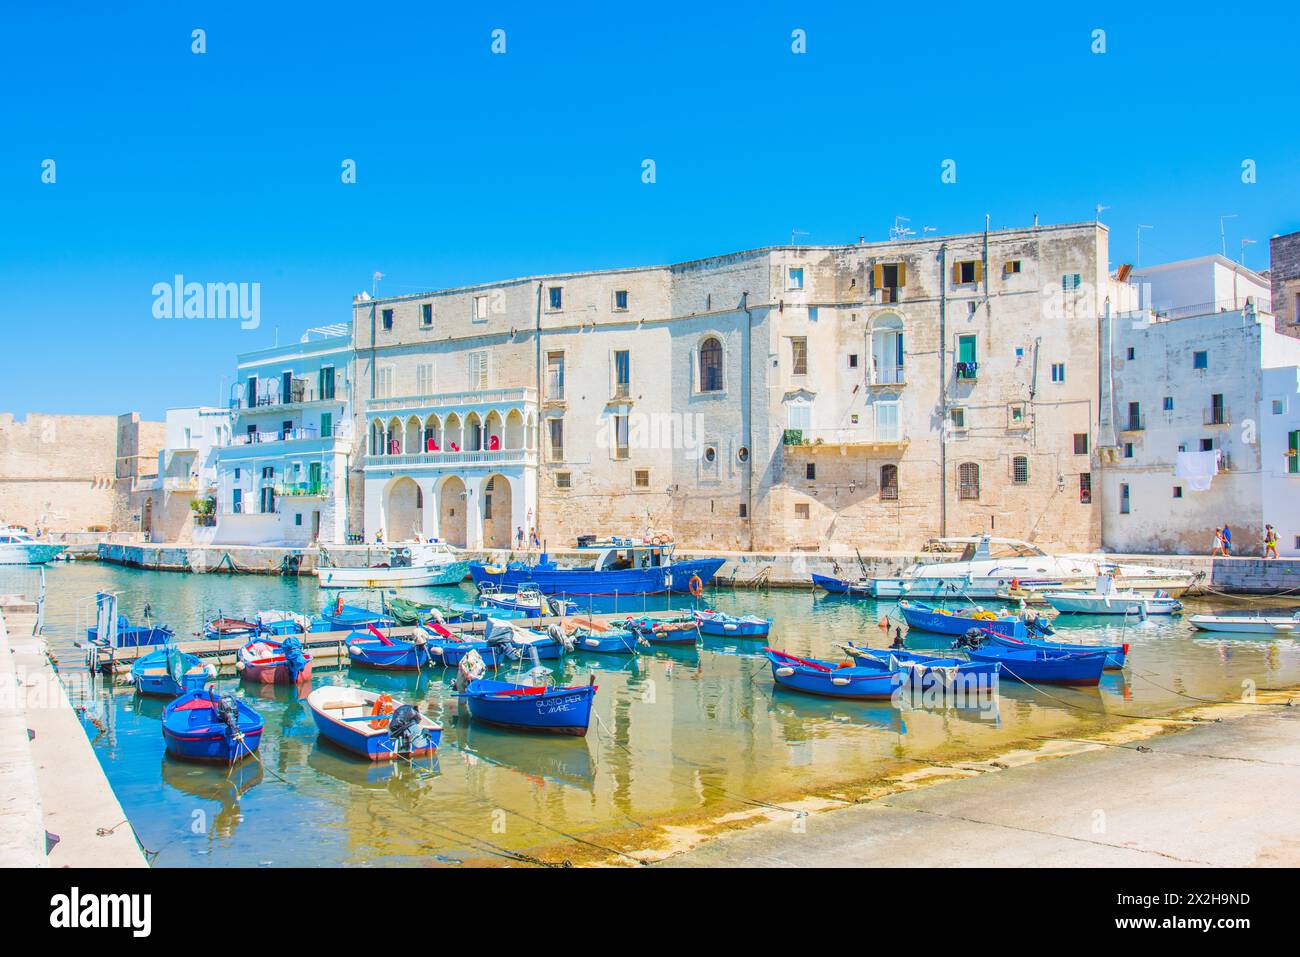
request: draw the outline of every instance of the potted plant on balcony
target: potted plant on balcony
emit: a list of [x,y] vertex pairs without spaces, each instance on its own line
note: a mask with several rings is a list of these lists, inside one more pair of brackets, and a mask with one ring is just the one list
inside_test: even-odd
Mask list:
[[215,497],[197,497],[189,503],[194,516],[195,525],[210,526],[215,525],[215,514],[216,502]]

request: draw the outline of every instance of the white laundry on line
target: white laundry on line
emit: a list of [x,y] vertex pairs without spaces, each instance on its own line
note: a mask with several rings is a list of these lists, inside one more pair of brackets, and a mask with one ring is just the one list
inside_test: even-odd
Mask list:
[[1205,491],[1211,488],[1212,480],[1219,472],[1219,450],[1207,450],[1204,451],[1178,452],[1175,470],[1176,477],[1186,480],[1188,487],[1191,491]]

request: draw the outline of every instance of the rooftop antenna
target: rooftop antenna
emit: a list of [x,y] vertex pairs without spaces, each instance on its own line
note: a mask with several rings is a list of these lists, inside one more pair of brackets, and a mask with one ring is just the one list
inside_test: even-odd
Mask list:
[[1254,239],[1243,238],[1241,241],[1241,252],[1240,263],[1244,268],[1245,264],[1245,258],[1246,248],[1248,245],[1257,243]]
[[901,241],[914,234],[914,230],[906,225],[910,220],[910,218],[896,215],[894,224],[891,228],[889,233],[891,241]]
[[795,229],[792,229],[790,243],[791,246],[797,245],[796,237],[800,235],[807,236],[811,234],[808,232]]
[[1112,207],[1100,204],[1095,205],[1095,216],[1094,221],[1099,223],[1101,214],[1103,211]]
[[931,226],[922,226],[922,232],[923,236],[928,233],[937,231],[937,227]]
[[1136,253],[1136,258],[1135,265],[1141,267],[1141,240],[1142,230],[1154,228],[1153,226],[1144,224],[1137,224],[1137,230]]
[[1238,214],[1224,214],[1219,217],[1221,245],[1221,253],[1226,260],[1226,241],[1224,224],[1226,219],[1233,218],[1237,218]]
[[379,271],[374,271],[372,278],[372,298],[377,298],[377,289],[379,281],[384,278],[384,274]]

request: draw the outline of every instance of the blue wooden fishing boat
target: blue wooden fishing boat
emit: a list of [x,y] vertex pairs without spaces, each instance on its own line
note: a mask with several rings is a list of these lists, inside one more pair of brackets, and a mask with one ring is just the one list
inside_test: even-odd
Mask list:
[[693,613],[700,633],[704,635],[755,638],[764,638],[768,636],[773,619],[762,618],[754,615],[736,616],[714,611],[697,610]]
[[978,607],[973,607],[954,610],[939,608],[915,601],[899,601],[898,606],[910,628],[934,633],[958,636],[973,628],[985,629],[1014,638],[1023,639],[1039,635],[1052,634],[1052,628],[1045,618],[1037,618],[1028,622],[1015,615],[997,615]]
[[467,702],[470,715],[473,720],[518,730],[582,736],[587,733],[596,685],[568,687],[535,686],[477,678],[460,696]]
[[529,617],[527,610],[496,607],[483,602],[477,604],[465,602],[454,602],[449,605],[451,611],[462,621],[469,622],[477,622],[486,621],[489,617],[503,619],[525,619]]
[[574,633],[575,651],[603,654],[637,654],[638,638],[636,633],[627,629],[613,628],[602,632],[589,629],[581,629]]
[[528,618],[563,616],[569,614],[576,606],[571,602],[548,596],[530,583],[509,591],[499,591],[491,586],[484,586],[480,596],[480,603],[486,606],[491,606],[488,611],[489,615],[495,617],[498,610],[516,611]]
[[126,616],[119,614],[117,621],[115,645],[111,634],[101,638],[99,627],[86,628],[86,637],[88,642],[102,649],[113,647],[138,647],[168,644],[174,640],[175,636],[174,632],[168,625],[162,624],[131,625]]
[[409,704],[395,704],[390,695],[341,686],[323,686],[312,691],[307,698],[307,704],[321,736],[347,750],[373,761],[386,761],[397,757],[416,758],[433,753],[440,745],[443,728]]
[[1102,651],[1106,653],[1105,669],[1124,669],[1130,647],[1128,643],[1117,645],[1066,643],[1034,638],[1013,638],[1002,635],[994,634],[988,636],[988,642],[1014,649],[1035,648],[1042,648],[1050,650],[1080,652],[1086,653]]
[[139,694],[161,697],[175,697],[187,692],[201,690],[209,679],[215,676],[215,670],[206,665],[195,655],[184,653],[176,645],[169,645],[137,659],[131,666],[131,677]]
[[233,763],[258,751],[264,723],[259,713],[243,702],[228,694],[219,695],[211,689],[182,694],[164,710],[162,728],[167,752],[175,757],[189,760]]
[[699,637],[699,626],[693,615],[670,618],[659,618],[643,615],[626,619],[621,625],[652,644],[696,644]]
[[294,685],[311,680],[312,672],[312,657],[303,647],[298,635],[290,634],[279,638],[264,637],[251,640],[240,648],[237,654],[236,668],[242,679],[257,683]]
[[624,596],[698,591],[711,580],[725,562],[723,558],[679,560],[673,557],[674,544],[666,541],[647,541],[616,537],[600,541],[591,536],[582,536],[577,544],[578,561],[573,564],[559,564],[543,553],[536,564],[518,562],[503,564],[470,562],[470,572],[476,584],[507,588],[530,584],[544,593],[581,596]]
[[418,670],[431,664],[428,642],[421,635],[418,640],[386,635],[373,624],[367,626],[365,630],[354,631],[348,636],[346,645],[351,664],[366,667],[388,670]]
[[891,670],[873,665],[862,667],[802,658],[770,648],[763,648],[769,660],[774,681],[778,686],[803,693],[833,697],[870,699],[889,698],[902,686],[905,676],[903,670]]
[[831,594],[861,597],[870,597],[872,593],[870,579],[862,578],[851,580],[812,573],[811,578],[814,586],[818,586]]
[[1108,654],[1102,650],[1088,652],[1060,651],[1041,648],[1018,649],[992,643],[982,647],[969,649],[968,654],[972,661],[999,662],[1005,674],[1029,683],[1077,685],[1095,685],[1099,683]]
[[363,607],[343,604],[341,600],[312,619],[311,632],[330,631],[348,631],[358,629],[368,625],[375,625],[381,627],[391,627],[396,623],[382,613]]
[[995,682],[1001,668],[1000,662],[983,662],[948,656],[940,656],[914,652],[904,649],[874,649],[848,642],[844,647],[854,660],[865,667],[876,667],[887,668],[901,666],[908,675],[913,685],[928,685],[934,679],[964,687],[989,687]]

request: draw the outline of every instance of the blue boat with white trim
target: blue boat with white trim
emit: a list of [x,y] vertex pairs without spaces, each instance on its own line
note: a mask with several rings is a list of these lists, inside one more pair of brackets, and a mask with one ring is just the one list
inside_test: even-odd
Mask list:
[[215,676],[215,669],[205,664],[195,655],[184,653],[176,645],[169,645],[137,659],[131,666],[131,677],[139,694],[160,697],[176,697],[187,692],[202,690],[206,682]]
[[1106,653],[1106,669],[1116,670],[1124,668],[1130,648],[1130,644],[1110,645],[1057,642],[1031,638],[1013,638],[998,634],[987,635],[987,642],[1015,649],[1038,648],[1059,651],[1067,651],[1089,653],[1102,651]]
[[584,686],[562,687],[520,684],[480,678],[472,681],[460,696],[467,702],[470,715],[473,720],[516,730],[582,736],[587,733],[596,686],[594,682]]
[[766,638],[769,634],[773,619],[751,615],[737,616],[715,611],[697,610],[694,615],[700,634],[705,635],[753,638]]
[[470,572],[476,585],[507,589],[530,584],[545,594],[618,598],[624,596],[691,592],[706,586],[726,561],[722,558],[711,558],[679,560],[672,557],[675,546],[671,541],[618,538],[597,540],[590,535],[579,538],[577,550],[580,556],[577,562],[560,564],[544,553],[536,564],[517,562],[505,564],[470,562]]
[[253,754],[259,747],[264,725],[259,713],[242,701],[229,694],[218,694],[211,689],[185,693],[167,706],[163,714],[162,727],[167,754],[188,760],[233,763]]
[[891,698],[905,681],[903,669],[892,670],[875,665],[864,667],[798,657],[772,648],[764,648],[763,652],[769,659],[774,682],[780,687],[808,694],[840,698],[877,699]]
[[411,704],[395,704],[390,695],[341,686],[322,686],[308,694],[307,703],[321,737],[353,753],[374,761],[385,761],[400,757],[412,759],[436,752],[441,740],[443,728]]
[[1036,647],[1021,649],[990,643],[981,647],[967,649],[970,660],[1000,663],[1005,674],[1028,683],[1094,686],[1098,685],[1108,656],[1104,650],[1086,652],[1060,651]]

